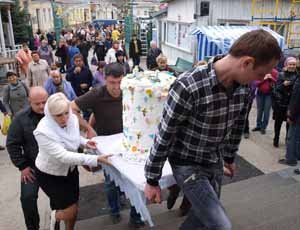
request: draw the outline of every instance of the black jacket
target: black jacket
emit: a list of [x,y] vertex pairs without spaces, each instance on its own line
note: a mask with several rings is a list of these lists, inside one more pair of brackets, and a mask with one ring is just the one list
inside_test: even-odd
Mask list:
[[[75,92],[78,97],[84,94],[90,90],[88,89],[92,86],[93,80],[93,76],[89,68],[85,66],[81,67],[81,72],[75,74],[74,71],[76,67],[75,65],[67,70],[66,79],[66,80],[70,82]],[[83,83],[87,84],[89,86],[86,88],[81,88],[80,84],[84,84]]]
[[[285,71],[280,73],[275,85],[274,92],[272,92],[273,99],[275,104],[275,107],[282,107],[287,108],[289,104],[291,95],[292,93],[294,83],[297,77],[297,72],[291,72]],[[286,86],[283,84],[285,80],[291,81],[291,84],[287,86]]]
[[289,108],[288,106],[288,111],[289,115],[288,116],[292,122],[294,122],[300,124],[300,77],[298,77],[295,82],[294,85],[292,95],[290,101]]
[[141,56],[142,52],[141,48],[142,50],[141,42],[138,38],[137,40],[137,44],[138,52],[136,52],[135,45],[134,46],[134,41],[132,40],[130,41],[129,50],[129,57],[131,58],[135,58]]
[[85,58],[87,58],[89,53],[90,47],[90,46],[87,42],[83,41],[85,42],[81,42],[78,46],[77,44],[77,47],[80,51],[81,55]]
[[93,54],[95,55],[96,53],[98,61],[104,61],[105,57],[107,51],[104,43],[100,41],[101,42],[97,42],[95,46]]
[[15,116],[10,126],[8,133],[6,144],[7,149],[12,162],[15,166],[22,170],[29,166],[35,168],[35,160],[37,156],[38,152],[38,145],[34,137],[33,132],[36,127],[43,116],[32,111],[31,107],[27,107]]
[[147,57],[146,64],[147,62],[147,68],[150,70],[156,67],[157,67],[156,58],[163,52],[158,48],[150,48],[148,52]]

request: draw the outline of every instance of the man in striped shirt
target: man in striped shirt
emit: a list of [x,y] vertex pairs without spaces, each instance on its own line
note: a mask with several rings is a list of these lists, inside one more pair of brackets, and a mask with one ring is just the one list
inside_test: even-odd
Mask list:
[[213,58],[206,66],[200,66],[181,75],[171,87],[169,94],[151,151],[145,167],[145,174],[147,181],[145,188],[145,196],[151,201],[160,203],[160,192],[159,181],[164,163],[168,159],[171,165],[175,179],[192,205],[192,208],[186,220],[181,226],[182,230],[199,229],[227,230],[232,229],[231,224],[219,200],[224,166],[229,175],[233,176],[235,172],[234,160],[241,140],[247,111],[249,89],[247,84],[255,80],[260,80],[275,67],[281,56],[281,50],[275,38],[269,33],[263,30],[255,30],[242,35],[232,46],[227,55]]

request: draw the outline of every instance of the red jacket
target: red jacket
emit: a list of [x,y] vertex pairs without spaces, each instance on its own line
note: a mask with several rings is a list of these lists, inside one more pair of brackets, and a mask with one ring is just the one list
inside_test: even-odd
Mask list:
[[272,77],[272,78],[265,79],[261,81],[257,81],[257,87],[259,92],[263,94],[270,94],[272,89],[272,88],[277,80],[278,75],[278,71],[275,69],[273,69],[271,73],[270,73]]

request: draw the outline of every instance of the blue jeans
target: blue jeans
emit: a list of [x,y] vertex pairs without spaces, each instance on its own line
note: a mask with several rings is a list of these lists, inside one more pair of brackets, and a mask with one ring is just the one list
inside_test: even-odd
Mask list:
[[268,125],[270,114],[271,106],[272,104],[271,95],[269,94],[266,95],[258,93],[256,97],[257,107],[257,114],[256,127],[263,129],[266,129]]
[[289,128],[288,135],[287,143],[286,158],[287,162],[292,163],[297,163],[297,160],[300,160],[300,124],[291,124]]
[[[112,216],[116,216],[120,215],[120,193],[119,189],[112,180],[111,181],[108,175],[104,173],[105,180],[104,185],[104,189],[107,197],[108,203],[110,207],[110,212]],[[130,215],[130,222],[135,223],[135,222],[139,222],[141,221],[141,217],[140,214],[137,213],[135,207],[133,206],[131,206]]]
[[231,224],[220,201],[221,184],[223,175],[223,166],[221,162],[212,167],[207,167],[192,165],[194,166],[184,166],[172,165],[173,174],[178,184],[181,188],[184,194],[188,199],[192,205],[192,208],[189,213],[188,216],[180,228],[182,230],[220,230],[232,230]]
[[38,210],[37,203],[39,187],[37,180],[35,180],[33,184],[29,182],[26,184],[23,182],[21,182],[21,196],[20,198],[23,212],[27,229],[28,230],[38,230],[39,228],[39,224],[40,220]]

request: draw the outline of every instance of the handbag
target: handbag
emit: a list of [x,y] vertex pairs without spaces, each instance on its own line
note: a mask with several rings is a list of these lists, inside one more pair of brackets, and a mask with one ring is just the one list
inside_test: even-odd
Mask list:
[[9,115],[5,115],[3,119],[2,127],[1,130],[2,134],[6,136],[8,133],[9,127],[11,123],[11,117]]

